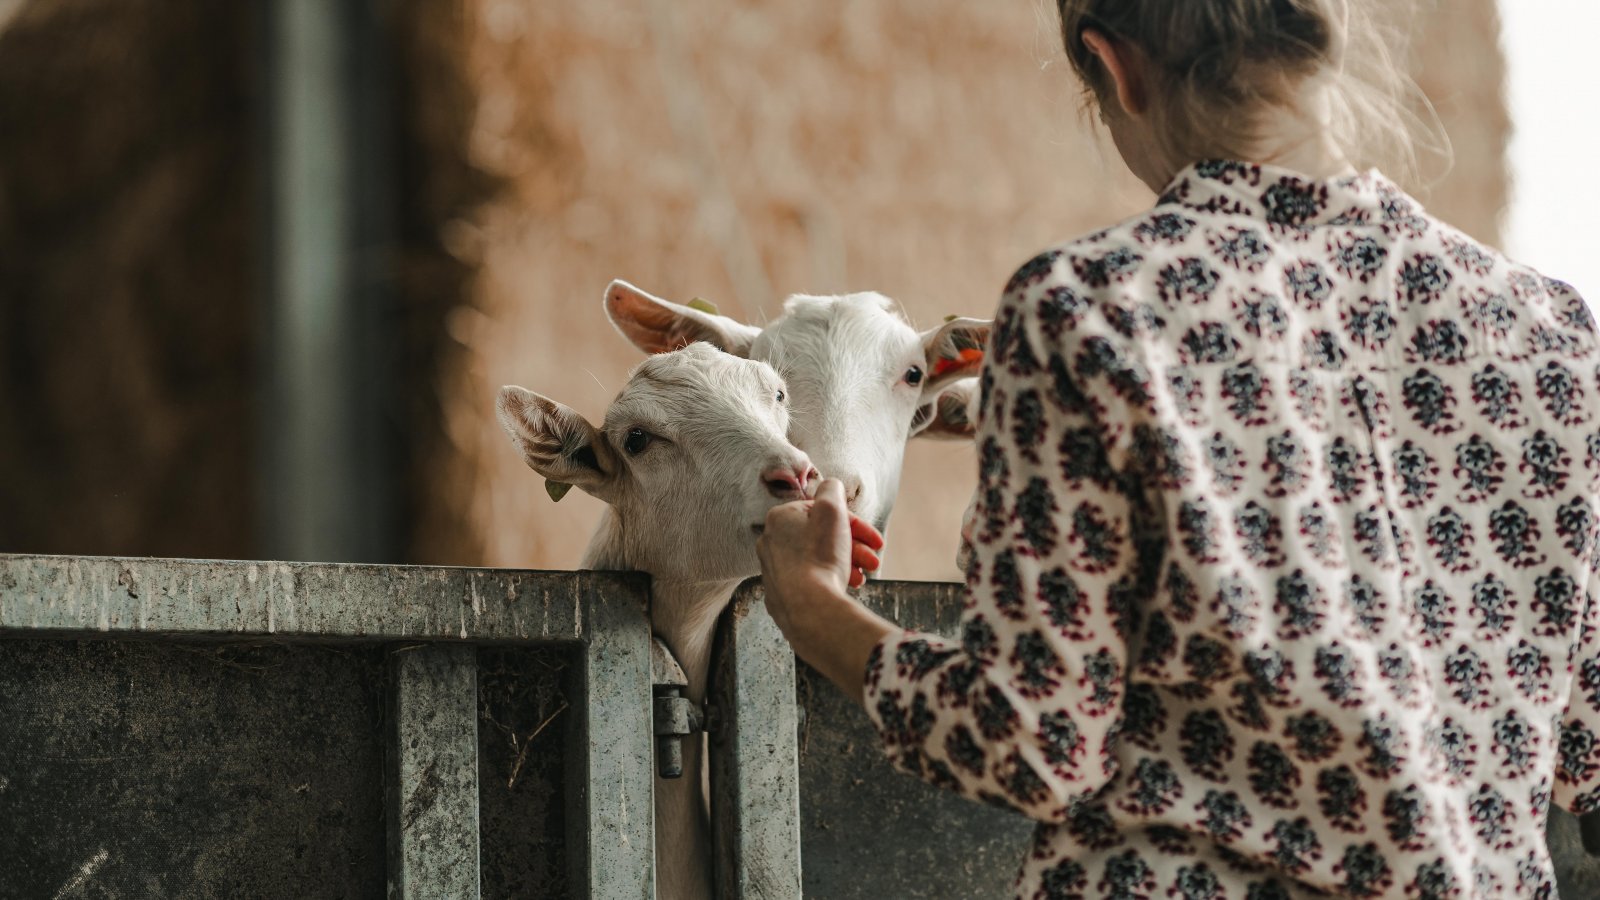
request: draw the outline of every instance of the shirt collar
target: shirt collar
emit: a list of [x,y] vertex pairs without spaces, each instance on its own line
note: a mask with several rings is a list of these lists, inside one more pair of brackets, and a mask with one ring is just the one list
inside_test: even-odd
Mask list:
[[1223,160],[1208,160],[1194,163],[1178,173],[1159,198],[1158,204],[1175,204],[1204,212],[1246,216],[1265,220],[1270,225],[1288,228],[1308,228],[1320,225],[1358,225],[1415,221],[1422,213],[1422,206],[1376,170],[1328,180],[1316,180],[1282,167]]

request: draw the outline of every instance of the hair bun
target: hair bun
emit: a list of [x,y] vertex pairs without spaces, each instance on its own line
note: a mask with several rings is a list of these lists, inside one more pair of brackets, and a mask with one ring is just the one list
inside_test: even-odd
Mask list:
[[1254,64],[1273,63],[1300,66],[1328,61],[1334,46],[1335,23],[1331,0],[1170,0],[1164,3],[1123,3],[1124,8],[1166,6],[1166,16],[1140,17],[1144,24],[1134,33],[1124,33],[1173,74],[1198,79],[1202,85],[1224,90],[1239,71]]
[[1411,129],[1418,123],[1408,106],[1416,87],[1394,61],[1404,30],[1379,23],[1400,13],[1389,13],[1384,0],[1057,0],[1068,58],[1096,100],[1109,97],[1112,88],[1107,71],[1081,39],[1085,30],[1094,29],[1139,48],[1157,71],[1152,89],[1160,98],[1161,134],[1175,154],[1191,160],[1232,153],[1253,146],[1252,133],[1262,114],[1272,107],[1292,107],[1301,100],[1297,87],[1312,76],[1325,76],[1334,93],[1330,133],[1337,135],[1351,160],[1370,164],[1380,157],[1404,170],[1414,163]]

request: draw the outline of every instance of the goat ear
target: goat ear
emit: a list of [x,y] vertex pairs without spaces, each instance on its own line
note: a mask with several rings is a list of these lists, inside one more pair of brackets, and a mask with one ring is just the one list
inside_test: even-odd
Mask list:
[[932,402],[919,407],[913,420],[912,436],[949,440],[970,440],[975,436],[976,428],[979,383],[977,378],[965,378],[946,387]]
[[954,381],[977,375],[982,363],[991,328],[991,321],[967,318],[953,318],[940,327],[922,335],[926,359],[930,369],[922,393],[925,398],[937,398],[938,393]]
[[516,386],[504,386],[499,392],[496,406],[498,419],[531,469],[546,478],[552,499],[559,500],[565,485],[576,486],[605,501],[619,477],[619,464],[604,435],[577,412],[546,397]]
[[609,319],[622,335],[648,354],[671,352],[698,341],[708,342],[735,356],[748,357],[751,344],[760,329],[736,321],[728,317],[677,304],[654,296],[624,281],[612,281],[605,294],[605,308]]

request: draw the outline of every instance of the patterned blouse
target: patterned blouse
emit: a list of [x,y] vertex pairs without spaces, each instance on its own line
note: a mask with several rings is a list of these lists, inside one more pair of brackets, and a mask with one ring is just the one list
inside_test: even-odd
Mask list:
[[934,784],[1021,811],[1041,823],[1015,888],[1022,898],[1281,898],[1323,896],[1435,898],[1548,897],[1555,892],[1542,829],[1551,801],[1580,813],[1600,806],[1600,608],[1592,600],[1600,503],[1600,358],[1595,323],[1579,296],[1439,222],[1377,172],[1321,183],[1272,167],[1210,161],[1185,170],[1148,213],[1030,260],[1005,289],[982,378],[978,489],[966,521],[968,602],[960,640],[897,632],[877,646],[867,672],[867,707],[895,764]]

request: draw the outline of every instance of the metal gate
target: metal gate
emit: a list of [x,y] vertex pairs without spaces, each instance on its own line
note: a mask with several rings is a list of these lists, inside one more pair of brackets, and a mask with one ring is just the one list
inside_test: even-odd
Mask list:
[[306,564],[0,556],[0,859],[0,896],[368,897],[467,898],[480,896],[647,898],[652,895],[651,641],[645,614],[648,579],[630,575]]
[[[0,897],[536,897],[645,898],[652,896],[654,746],[647,578],[622,574],[279,563],[0,556],[0,871]],[[890,771],[862,712],[791,654],[751,584],[740,589],[722,627],[707,721],[719,898],[998,898],[1006,896],[1031,824],[1019,817],[962,800]],[[962,604],[958,585],[877,583],[860,593],[863,604],[908,627],[953,634]],[[1551,814],[1550,842],[1566,900],[1600,896],[1599,864],[1583,846],[1600,847],[1600,819]]]

